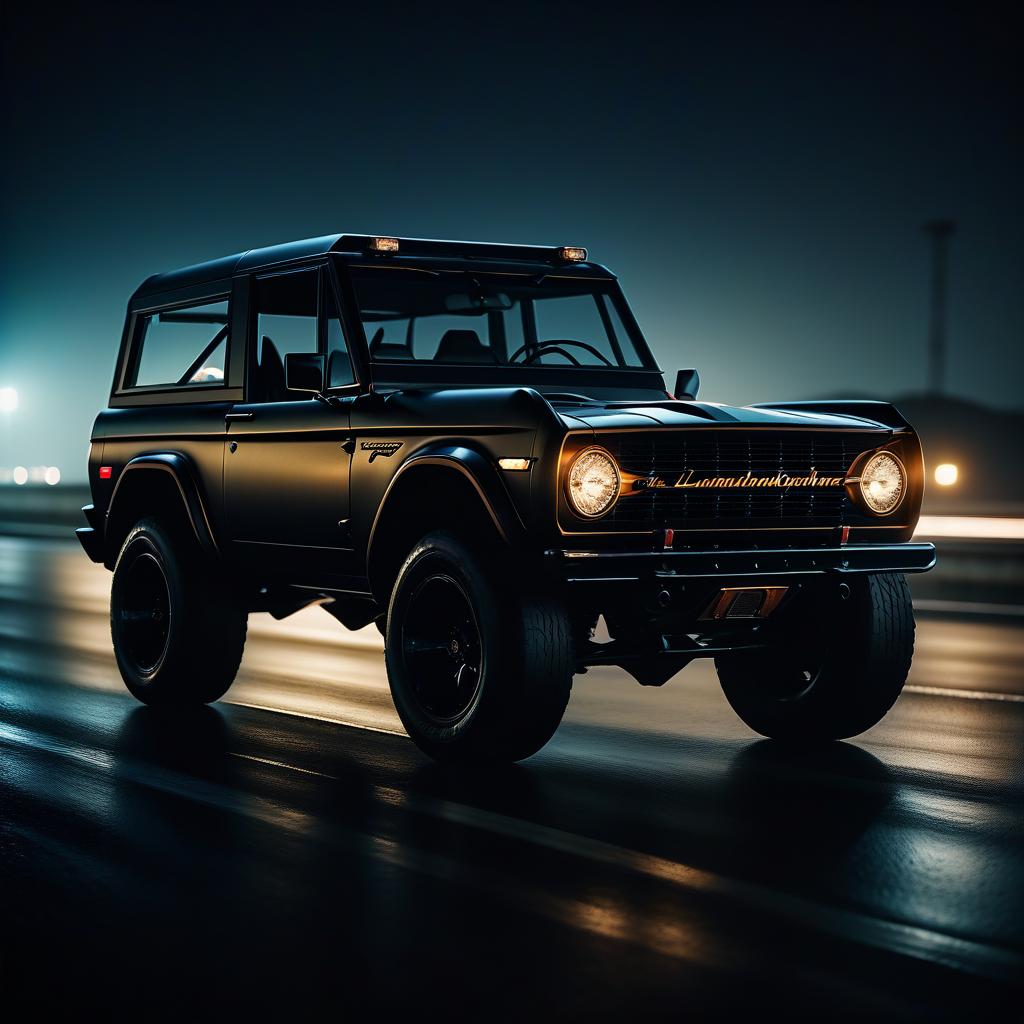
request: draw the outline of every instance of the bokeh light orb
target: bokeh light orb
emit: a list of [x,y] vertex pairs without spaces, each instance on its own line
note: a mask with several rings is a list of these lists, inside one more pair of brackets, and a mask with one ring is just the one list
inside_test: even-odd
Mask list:
[[934,478],[936,483],[941,486],[951,486],[957,483],[959,473],[957,465],[950,463],[944,463],[936,466],[934,473]]
[[54,466],[50,466],[46,468],[44,475],[44,482],[52,487],[60,482],[61,476],[59,468]]
[[26,484],[29,478],[29,472],[24,466],[18,466],[13,469],[12,478],[14,483],[20,486]]
[[0,390],[0,413],[12,413],[18,408],[18,394],[15,388],[9,387],[2,387]]

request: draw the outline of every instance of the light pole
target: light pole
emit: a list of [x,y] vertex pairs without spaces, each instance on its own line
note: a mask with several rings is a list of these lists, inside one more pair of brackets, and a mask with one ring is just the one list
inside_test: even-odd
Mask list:
[[947,220],[935,220],[924,225],[924,230],[930,237],[931,251],[930,321],[928,346],[929,354],[928,389],[932,397],[944,393],[947,361],[947,336],[946,325],[948,246],[949,239],[954,231],[954,222]]

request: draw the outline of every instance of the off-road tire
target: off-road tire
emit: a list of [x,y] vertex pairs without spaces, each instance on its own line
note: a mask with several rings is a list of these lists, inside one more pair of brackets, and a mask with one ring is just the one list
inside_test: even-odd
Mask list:
[[[243,652],[247,629],[247,611],[215,565],[210,565],[186,525],[167,520],[147,517],[136,524],[126,537],[114,567],[111,595],[111,633],[117,664],[128,690],[139,700],[153,706],[187,706],[212,702],[223,696],[235,678]],[[152,603],[154,623],[166,617],[165,640],[158,635],[139,640],[137,622],[145,619],[145,604]],[[151,603],[140,593],[159,592]]]
[[[902,574],[879,574],[850,581],[848,599],[820,602],[807,615],[803,630],[789,632],[777,650],[718,657],[716,665],[725,696],[740,718],[753,730],[770,738],[806,744],[855,736],[872,727],[885,716],[902,691],[913,657],[915,625],[909,585]],[[804,654],[818,637],[822,651],[812,657]],[[798,668],[803,654],[814,669]],[[794,674],[797,670],[809,676],[805,686]]]
[[[409,735],[426,754],[440,761],[474,761],[515,762],[531,756],[545,745],[559,726],[569,698],[575,661],[569,618],[558,601],[535,593],[519,579],[511,563],[500,551],[466,543],[449,533],[437,532],[425,536],[411,551],[398,573],[389,604],[385,646],[388,677],[396,709]],[[443,719],[425,708],[420,690],[423,681],[409,647],[410,612],[422,588],[443,577],[467,599],[479,636],[480,655],[476,688],[466,707]]]

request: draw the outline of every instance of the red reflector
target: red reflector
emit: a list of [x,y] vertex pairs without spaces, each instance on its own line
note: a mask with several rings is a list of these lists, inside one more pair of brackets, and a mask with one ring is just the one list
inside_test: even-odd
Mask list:
[[99,469],[99,479],[110,479],[112,476],[112,466],[101,466]]
[[673,546],[674,538],[674,530],[671,528],[666,528],[664,534],[664,543],[663,545],[666,550]]
[[846,525],[841,527],[840,545],[846,545],[848,541],[850,532],[850,526]]

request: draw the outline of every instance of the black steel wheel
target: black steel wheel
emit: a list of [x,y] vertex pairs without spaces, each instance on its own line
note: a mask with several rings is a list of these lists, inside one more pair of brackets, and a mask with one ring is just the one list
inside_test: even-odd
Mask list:
[[479,626],[468,596],[459,581],[447,574],[430,575],[418,585],[411,596],[401,634],[404,659],[412,674],[414,693],[424,712],[440,724],[454,723],[470,711],[480,691],[483,652]]
[[180,523],[151,519],[141,520],[127,535],[115,565],[111,593],[111,637],[118,666],[129,692],[145,703],[155,705],[184,705],[213,702],[224,694],[235,677],[245,643],[247,612],[213,565],[202,555],[192,534]]
[[755,731],[771,738],[802,743],[834,740],[854,736],[875,725],[885,716],[902,691],[912,661],[915,627],[910,592],[904,575],[866,576],[812,602],[768,650],[718,657],[716,665],[725,696],[740,718]]
[[389,682],[398,713],[411,737],[426,753],[439,760],[517,761],[533,754],[549,740],[560,722],[570,694],[575,655],[565,611],[553,600],[528,593],[499,551],[468,544],[447,533],[432,533],[417,544],[401,568],[390,599],[386,637],[386,660]]

